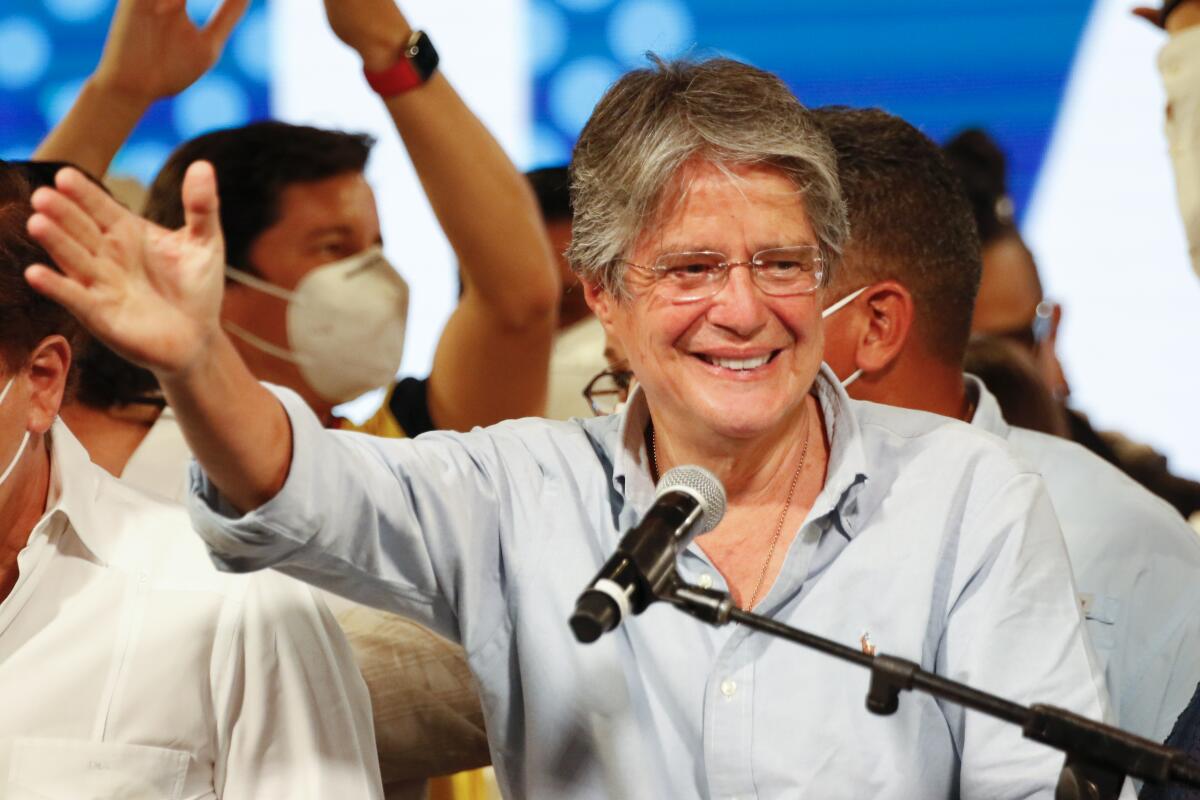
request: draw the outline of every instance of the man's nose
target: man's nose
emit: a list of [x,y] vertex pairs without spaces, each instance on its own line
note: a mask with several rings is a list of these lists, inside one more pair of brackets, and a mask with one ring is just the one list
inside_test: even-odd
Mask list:
[[765,303],[765,296],[754,283],[749,265],[743,264],[730,265],[726,283],[714,296],[707,317],[711,323],[727,329],[743,338],[751,337],[767,324],[770,312]]

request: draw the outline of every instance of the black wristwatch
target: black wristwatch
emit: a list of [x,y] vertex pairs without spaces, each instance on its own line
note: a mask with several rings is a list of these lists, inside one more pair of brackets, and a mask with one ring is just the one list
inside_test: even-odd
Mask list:
[[401,52],[401,56],[393,66],[381,71],[364,70],[364,74],[372,89],[384,98],[392,97],[414,89],[426,83],[436,70],[439,62],[439,56],[426,32],[415,30]]

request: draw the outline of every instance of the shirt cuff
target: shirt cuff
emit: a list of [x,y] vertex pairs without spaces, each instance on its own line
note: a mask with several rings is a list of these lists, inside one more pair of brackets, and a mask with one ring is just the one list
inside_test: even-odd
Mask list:
[[320,445],[325,432],[316,416],[296,393],[284,387],[264,384],[279,400],[288,416],[292,434],[292,455],[287,478],[282,488],[271,500],[241,516],[219,492],[194,458],[190,466],[187,506],[194,528],[207,545],[214,564],[223,571],[247,572],[277,565],[305,546],[323,526],[324,517],[316,491],[315,465],[320,461],[313,453]]

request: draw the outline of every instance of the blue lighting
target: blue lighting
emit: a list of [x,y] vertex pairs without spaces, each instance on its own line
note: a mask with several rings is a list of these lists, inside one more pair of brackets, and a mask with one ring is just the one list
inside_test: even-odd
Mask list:
[[624,0],[613,11],[608,22],[608,38],[611,49],[621,63],[632,68],[645,66],[645,54],[649,51],[664,57],[674,57],[680,55],[694,43],[694,24],[690,13],[685,5],[678,0]]
[[237,82],[220,74],[210,74],[199,81],[174,101],[174,123],[179,136],[184,140],[212,130],[236,126],[246,123],[250,119],[249,102],[245,92]]
[[32,19],[25,17],[11,17],[0,22],[0,88],[13,90],[29,88],[43,77],[51,58],[51,43],[44,29]]
[[114,0],[44,0],[47,8],[53,15],[64,22],[75,23],[81,23],[93,21],[103,16],[105,24],[114,4]]
[[270,78],[271,52],[271,42],[268,13],[264,10],[256,10],[248,13],[235,31],[231,45],[234,58],[238,66],[247,77],[262,83],[267,83]]
[[603,93],[621,74],[619,67],[607,58],[585,57],[570,62],[554,74],[549,87],[549,107],[551,118],[561,131],[576,136],[590,115],[592,109]]
[[529,8],[529,38],[533,70],[536,75],[540,75],[558,64],[567,48],[568,40],[568,30],[565,16],[560,10],[544,0],[533,0]]

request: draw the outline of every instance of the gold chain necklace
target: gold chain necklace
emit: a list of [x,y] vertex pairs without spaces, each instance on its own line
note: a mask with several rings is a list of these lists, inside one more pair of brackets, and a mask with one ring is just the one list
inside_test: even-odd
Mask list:
[[[783,529],[798,482],[805,463],[811,436],[811,425],[806,425],[806,434],[799,463],[791,482],[783,510],[778,520],[771,542],[767,556],[762,566],[754,591],[744,609],[748,611],[752,610],[760,592]],[[652,470],[656,483],[659,478],[657,443],[656,430],[651,426],[651,448]]]

